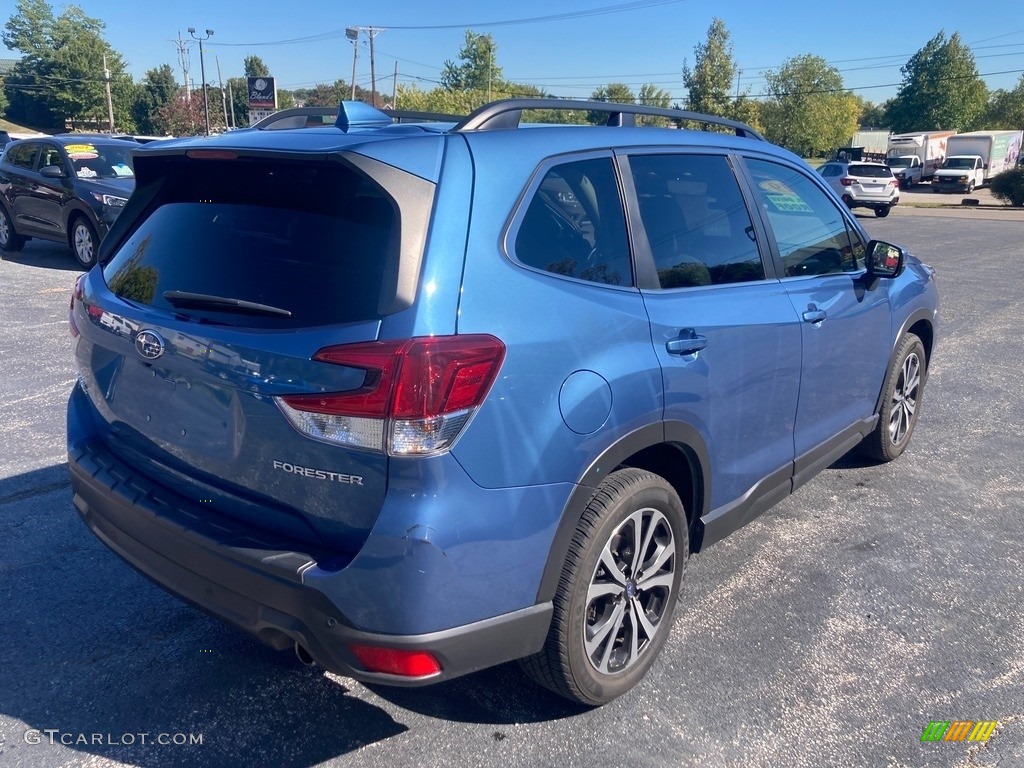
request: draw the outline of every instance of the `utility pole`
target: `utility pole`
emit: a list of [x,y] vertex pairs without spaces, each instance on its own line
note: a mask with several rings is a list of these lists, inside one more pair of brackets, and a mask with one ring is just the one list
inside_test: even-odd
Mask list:
[[742,70],[737,69],[736,82],[736,100],[738,100],[740,96],[740,77],[742,74]]
[[187,40],[181,38],[179,30],[177,39],[171,41],[177,46],[179,61],[183,75],[183,79],[185,90],[186,103],[190,103],[189,72],[189,66],[190,62],[189,57]]
[[214,31],[210,29],[205,29],[205,37],[196,35],[196,31],[194,27],[189,27],[188,31],[193,38],[199,41],[199,45],[201,65],[201,72],[203,93],[205,120],[205,132],[208,137],[210,134],[210,126],[208,96],[207,84],[205,77],[205,69],[202,43],[213,35]]
[[351,87],[350,100],[355,100],[356,76],[356,69],[359,37],[361,28],[357,27],[350,27],[346,29],[346,38],[352,43],[353,49],[353,60],[351,82]]
[[114,131],[114,120],[110,84],[110,72],[107,66],[107,58],[105,54],[103,56],[103,68],[108,116],[109,130],[112,134]]
[[225,130],[228,130],[228,118],[226,97],[224,85],[219,64],[219,56],[215,56],[218,78],[220,85]]
[[371,100],[372,106],[377,107],[377,94],[375,74],[374,39],[377,34],[386,31],[386,28],[368,27],[366,29],[370,40],[370,54],[371,76]]
[[393,85],[393,91],[392,108],[398,110],[397,93],[397,86],[398,64],[397,59],[394,66]]
[[233,99],[233,95],[231,81],[229,78],[228,85],[228,101],[232,104],[231,111],[231,127],[232,129],[236,128],[235,119],[235,107]]

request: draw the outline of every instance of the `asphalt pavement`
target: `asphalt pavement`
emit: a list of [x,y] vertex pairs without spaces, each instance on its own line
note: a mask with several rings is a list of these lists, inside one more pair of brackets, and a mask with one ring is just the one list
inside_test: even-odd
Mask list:
[[[512,664],[422,690],[372,687],[301,666],[290,653],[276,653],[162,592],[119,560],[86,529],[71,506],[64,446],[64,405],[75,376],[66,324],[69,291],[77,272],[66,248],[37,242],[0,260],[0,604],[0,766],[381,766],[734,766],[748,768],[851,766],[989,768],[1024,765],[1024,332],[1024,280],[1020,263],[1024,211],[999,221],[961,210],[901,207],[885,220],[859,215],[872,236],[904,244],[937,268],[942,301],[940,336],[913,445],[897,462],[880,467],[847,456],[748,526],[691,559],[669,641],[651,673],[632,693],[598,710],[579,709],[531,685]],[[998,721],[985,743],[921,741],[930,721]]]

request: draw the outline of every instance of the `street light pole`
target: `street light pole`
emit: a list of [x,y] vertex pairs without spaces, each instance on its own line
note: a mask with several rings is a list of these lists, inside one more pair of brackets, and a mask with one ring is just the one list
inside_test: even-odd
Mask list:
[[208,137],[210,134],[210,123],[207,85],[205,75],[205,69],[202,43],[213,35],[214,31],[210,29],[205,29],[205,36],[198,36],[194,27],[189,27],[188,31],[193,38],[199,41],[199,45],[201,65],[201,72],[203,93],[205,120],[205,132]]

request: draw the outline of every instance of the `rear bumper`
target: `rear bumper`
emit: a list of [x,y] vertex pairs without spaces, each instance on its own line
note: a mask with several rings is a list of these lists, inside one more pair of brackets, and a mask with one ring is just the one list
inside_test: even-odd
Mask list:
[[899,197],[874,199],[870,198],[853,198],[848,196],[847,203],[850,207],[862,207],[877,208],[882,207],[891,208],[896,206],[899,202]]
[[[313,554],[227,518],[192,509],[188,501],[141,478],[94,441],[73,446],[68,456],[75,507],[93,533],[136,569],[168,591],[279,650],[299,644],[323,668],[361,681],[410,686],[439,682],[534,653],[544,645],[553,608],[548,602],[487,619],[426,634],[385,634],[357,629],[325,593],[303,581],[305,573],[319,570]],[[362,667],[348,646],[353,643],[391,649],[428,651],[439,661],[442,671],[428,677],[410,678],[368,671]],[[365,599],[388,599],[384,593]]]

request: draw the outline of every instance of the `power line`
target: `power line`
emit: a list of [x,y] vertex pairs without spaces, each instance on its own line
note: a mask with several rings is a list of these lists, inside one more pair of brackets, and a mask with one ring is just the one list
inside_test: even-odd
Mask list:
[[[418,31],[494,27],[553,22],[596,16],[620,13],[680,3],[687,0],[637,0],[629,3],[623,3],[586,10],[515,19],[471,23],[467,22],[452,24],[418,25],[408,25],[404,26],[386,25],[389,30]],[[233,46],[262,46],[299,44],[329,40],[345,36],[345,28],[309,36],[284,40],[240,43],[228,43],[220,42],[210,45]]]

